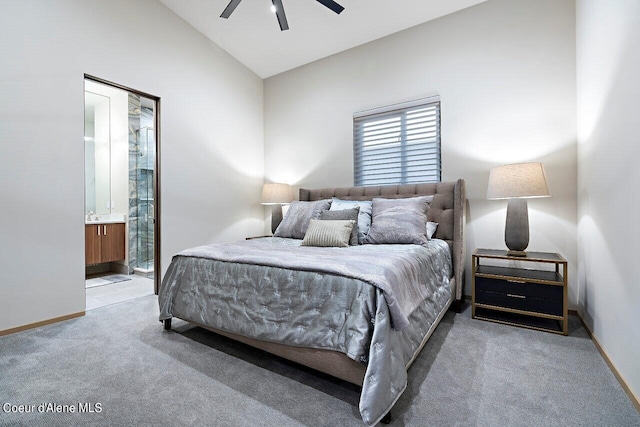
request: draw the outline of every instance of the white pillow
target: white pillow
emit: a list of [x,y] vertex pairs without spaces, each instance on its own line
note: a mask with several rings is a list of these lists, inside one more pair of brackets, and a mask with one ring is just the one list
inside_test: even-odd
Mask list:
[[437,229],[438,225],[438,223],[432,222],[427,222],[426,227],[427,233],[427,237],[430,241],[431,240]]

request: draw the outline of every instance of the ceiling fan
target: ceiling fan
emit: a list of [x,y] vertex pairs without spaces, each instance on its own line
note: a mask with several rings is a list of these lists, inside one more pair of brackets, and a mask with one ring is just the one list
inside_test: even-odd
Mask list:
[[[276,15],[282,32],[289,29],[289,28],[285,12],[283,7],[282,0],[272,0],[272,10]],[[315,0],[317,1],[337,14],[339,14],[345,9],[343,7],[333,0]],[[220,16],[222,18],[228,19],[233,12],[242,0],[231,0]]]

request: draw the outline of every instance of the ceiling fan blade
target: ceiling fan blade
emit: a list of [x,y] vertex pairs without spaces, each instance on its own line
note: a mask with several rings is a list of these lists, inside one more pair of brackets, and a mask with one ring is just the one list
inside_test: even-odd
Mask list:
[[345,8],[332,0],[317,0],[317,1],[325,6],[330,9],[337,14],[340,14],[344,9]]
[[228,19],[233,12],[242,0],[231,0],[220,16],[222,18]]
[[289,28],[285,12],[283,7],[282,0],[272,0],[272,3],[276,10],[275,11],[281,30],[282,31],[288,30]]

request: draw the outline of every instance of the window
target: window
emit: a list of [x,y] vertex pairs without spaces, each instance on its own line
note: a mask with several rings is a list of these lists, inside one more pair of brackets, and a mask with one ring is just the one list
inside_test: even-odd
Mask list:
[[366,111],[354,114],[354,180],[356,186],[365,186],[439,182],[441,178],[440,121],[440,101],[438,95],[414,101]]

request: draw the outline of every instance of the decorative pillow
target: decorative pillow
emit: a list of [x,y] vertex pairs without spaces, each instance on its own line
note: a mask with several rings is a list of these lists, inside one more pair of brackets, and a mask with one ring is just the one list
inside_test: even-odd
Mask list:
[[312,202],[304,201],[293,201],[290,206],[286,214],[274,233],[274,237],[281,237],[299,239],[303,239],[305,235],[311,219],[318,219],[322,210],[328,210],[332,200],[326,199]]
[[322,211],[320,215],[320,220],[353,220],[356,224],[352,229],[352,231],[349,243],[351,245],[358,245],[358,227],[357,222],[359,213],[359,206],[352,209]]
[[348,209],[359,207],[359,212],[357,228],[358,228],[358,241],[360,245],[366,242],[366,236],[368,235],[371,224],[372,205],[372,201],[360,201],[344,200],[336,198],[333,198],[330,210],[332,211]]
[[348,247],[352,231],[356,223],[356,220],[320,220],[312,219],[302,242],[302,246],[333,247]]
[[428,240],[426,233],[427,211],[434,196],[420,196],[411,198],[397,199],[374,198],[372,202],[372,222],[367,239],[367,243],[378,244],[425,244]]
[[437,229],[438,225],[438,223],[434,222],[427,222],[426,229],[427,233],[427,237],[430,241],[431,240]]

